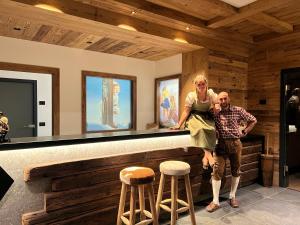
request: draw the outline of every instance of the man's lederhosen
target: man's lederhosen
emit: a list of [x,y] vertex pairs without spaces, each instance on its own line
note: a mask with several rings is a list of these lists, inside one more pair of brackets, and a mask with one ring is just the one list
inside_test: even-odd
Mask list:
[[241,158],[242,148],[242,144],[239,138],[235,138],[235,139],[230,138],[228,139],[219,139],[214,154],[214,158],[218,165],[213,168],[212,176],[214,180],[221,180],[223,176],[225,176],[226,163],[226,159],[228,158],[230,162],[232,176],[236,177],[240,176]]

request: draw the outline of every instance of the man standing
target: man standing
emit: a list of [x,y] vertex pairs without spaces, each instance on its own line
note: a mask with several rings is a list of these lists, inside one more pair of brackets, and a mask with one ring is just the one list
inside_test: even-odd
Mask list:
[[[225,170],[226,164],[226,159],[228,158],[230,162],[232,177],[231,186],[231,190],[229,195],[230,203],[231,207],[237,208],[239,206],[235,196],[237,188],[239,183],[240,177],[241,155],[242,148],[242,144],[240,138],[245,136],[252,130],[255,125],[257,121],[255,117],[249,113],[244,109],[240,107],[230,105],[230,100],[227,92],[221,92],[218,96],[219,102],[221,107],[221,111],[215,115],[215,120],[216,126],[219,136],[218,143],[215,150],[214,157],[217,165],[213,167],[212,180],[213,200],[206,208],[207,212],[212,212],[220,208],[219,199],[219,193],[221,185],[221,180]],[[239,126],[242,122],[246,122],[246,127],[241,131],[239,130]]]

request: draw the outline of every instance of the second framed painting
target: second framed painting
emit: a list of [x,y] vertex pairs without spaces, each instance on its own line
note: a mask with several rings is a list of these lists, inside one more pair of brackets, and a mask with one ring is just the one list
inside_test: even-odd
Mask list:
[[180,74],[155,79],[155,100],[156,98],[155,105],[155,120],[158,125],[159,123],[159,128],[168,128],[174,126],[178,123],[179,117],[179,107],[180,85]]
[[136,77],[132,76],[111,74],[105,73],[86,71],[82,71],[82,133],[111,131],[136,130]]

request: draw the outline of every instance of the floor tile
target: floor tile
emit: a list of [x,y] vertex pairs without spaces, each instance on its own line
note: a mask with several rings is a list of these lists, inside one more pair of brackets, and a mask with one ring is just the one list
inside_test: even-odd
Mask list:
[[[237,190],[237,198],[240,204],[240,207],[236,209],[231,208],[228,203],[228,193],[224,194],[220,196],[221,204],[221,208],[212,213],[206,212],[205,208],[209,201],[197,203],[195,205],[195,212],[197,225],[272,225],[300,225],[300,192],[288,189],[277,187],[266,188],[258,184],[254,184]],[[181,216],[177,222],[178,225],[187,225],[191,224],[189,215],[187,214]]]
[[285,188],[277,187],[265,187],[258,184],[254,184],[254,185],[247,186],[242,188],[241,190],[247,190],[255,192],[260,194],[264,197],[268,197],[281,192],[281,191],[285,190]]

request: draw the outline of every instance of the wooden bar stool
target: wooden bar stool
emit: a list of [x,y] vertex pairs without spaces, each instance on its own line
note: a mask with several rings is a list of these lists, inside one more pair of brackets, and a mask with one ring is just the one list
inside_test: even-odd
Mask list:
[[[191,219],[192,225],[196,225],[196,222],[194,210],[192,194],[190,183],[189,175],[190,171],[190,164],[180,161],[165,161],[160,164],[160,170],[161,174],[159,187],[156,204],[157,215],[159,216],[160,208],[164,209],[166,211],[171,213],[171,225],[175,225],[178,217],[178,213],[184,212],[189,210],[190,215]],[[187,196],[188,203],[178,198],[178,176],[184,176],[186,192]],[[165,178],[166,174],[167,175],[171,176],[171,199],[162,200]],[[165,204],[171,202],[171,208]],[[182,207],[178,209],[178,204],[182,205]]]
[[[122,187],[121,191],[119,207],[117,219],[117,225],[121,225],[123,221],[127,225],[132,225],[136,224],[135,222],[136,214],[140,213],[140,221],[137,225],[146,225],[152,223],[154,225],[158,225],[158,220],[155,207],[155,200],[153,188],[153,183],[155,175],[154,171],[152,169],[145,167],[130,167],[123,169],[120,173],[120,179],[122,183]],[[131,190],[130,197],[130,210],[124,213],[124,209],[126,200],[127,187],[130,186]],[[145,209],[144,188],[148,193],[151,213]],[[137,190],[139,194],[139,205],[140,209],[136,210],[136,200]],[[129,215],[129,219],[127,218]]]

